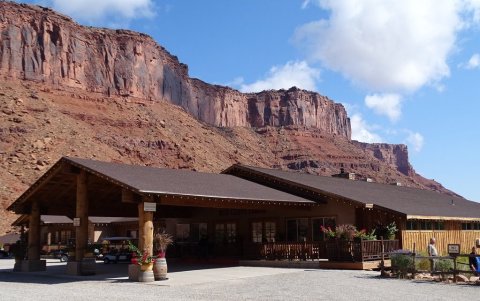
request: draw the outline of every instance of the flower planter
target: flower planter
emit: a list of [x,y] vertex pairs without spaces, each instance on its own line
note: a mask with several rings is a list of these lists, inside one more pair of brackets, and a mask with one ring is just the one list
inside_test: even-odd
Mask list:
[[168,269],[167,265],[166,258],[157,258],[155,261],[153,268],[154,275],[155,281],[164,280],[168,279],[167,278],[167,273]]

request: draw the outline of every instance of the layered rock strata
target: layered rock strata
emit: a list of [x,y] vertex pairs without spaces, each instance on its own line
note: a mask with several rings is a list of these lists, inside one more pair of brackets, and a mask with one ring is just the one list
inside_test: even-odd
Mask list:
[[327,133],[341,136],[350,139],[351,135],[350,122],[344,107],[319,94],[294,88],[289,90],[269,91],[253,94],[242,93],[233,89],[216,85],[211,85],[189,77],[188,68],[147,35],[126,30],[113,30],[80,26],[68,17],[58,14],[47,8],[9,2],[0,2],[0,73],[9,77],[43,82],[57,87],[66,86],[112,95],[130,96],[156,101],[165,100],[182,107],[196,118],[214,126],[227,127],[241,126],[250,127],[298,125],[318,128]]

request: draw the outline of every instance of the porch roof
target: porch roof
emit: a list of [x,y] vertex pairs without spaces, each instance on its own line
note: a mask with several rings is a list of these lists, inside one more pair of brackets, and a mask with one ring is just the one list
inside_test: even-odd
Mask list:
[[[277,190],[246,180],[231,175],[207,173],[115,163],[68,157],[63,157],[19,197],[8,209],[20,213],[28,213],[29,203],[35,200],[39,201],[45,210],[41,214],[58,215],[71,215],[74,211],[76,184],[76,174],[82,169],[92,176],[89,180],[89,193],[92,197],[91,215],[106,216],[126,216],[121,213],[136,211],[133,205],[122,204],[124,210],[113,204],[120,204],[122,197],[122,189],[128,190],[139,196],[156,196],[194,198],[198,199],[196,205],[208,207],[207,200],[225,200],[233,202],[242,201],[253,203],[288,205],[317,205],[313,201]],[[59,210],[68,206],[68,210]],[[116,210],[115,215],[111,213]],[[130,206],[127,210],[126,206]]]
[[[300,190],[309,190],[335,198],[343,198],[363,205],[367,207],[371,206],[388,209],[405,215],[409,219],[445,219],[468,220],[480,220],[480,203],[467,200],[463,198],[437,192],[401,186],[360,181],[324,176],[313,175],[304,173],[247,166],[236,164],[223,172],[264,184],[277,182],[281,184],[270,186],[279,189],[287,185],[296,187]],[[291,188],[289,193],[293,193]]]

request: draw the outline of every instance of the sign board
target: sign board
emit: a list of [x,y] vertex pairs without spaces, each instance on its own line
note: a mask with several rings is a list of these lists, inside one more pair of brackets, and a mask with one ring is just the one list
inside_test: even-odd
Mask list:
[[75,227],[79,227],[80,225],[80,218],[74,218],[73,220],[73,224]]
[[449,255],[459,255],[460,253],[460,244],[448,244],[448,251]]
[[156,212],[156,203],[150,202],[144,202],[144,211],[152,212]]

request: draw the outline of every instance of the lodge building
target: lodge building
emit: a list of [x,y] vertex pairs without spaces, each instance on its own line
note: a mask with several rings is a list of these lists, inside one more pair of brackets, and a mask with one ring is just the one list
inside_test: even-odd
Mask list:
[[[42,245],[56,243],[64,225],[49,225],[41,220],[47,216],[63,216],[77,221],[77,225],[68,224],[71,237],[75,239],[75,259],[70,265],[83,260],[88,242],[100,242],[104,236],[137,236],[140,249],[152,247],[153,232],[164,230],[174,236],[176,242],[167,255],[173,257],[205,256],[221,258],[256,259],[320,259],[360,261],[379,258],[379,241],[362,242],[345,256],[329,253],[328,241],[320,228],[348,224],[368,230],[395,222],[399,230],[396,235],[381,242],[389,251],[399,248],[424,251],[430,237],[436,237],[439,251],[446,255],[448,243],[461,243],[462,252],[467,253],[480,237],[480,204],[462,198],[425,190],[393,185],[375,183],[240,165],[234,165],[219,174],[128,165],[68,157],[63,157],[20,196],[8,209],[22,215],[14,224],[28,227],[28,270],[45,269],[40,257]],[[131,218],[120,222],[102,223],[97,218]]]

